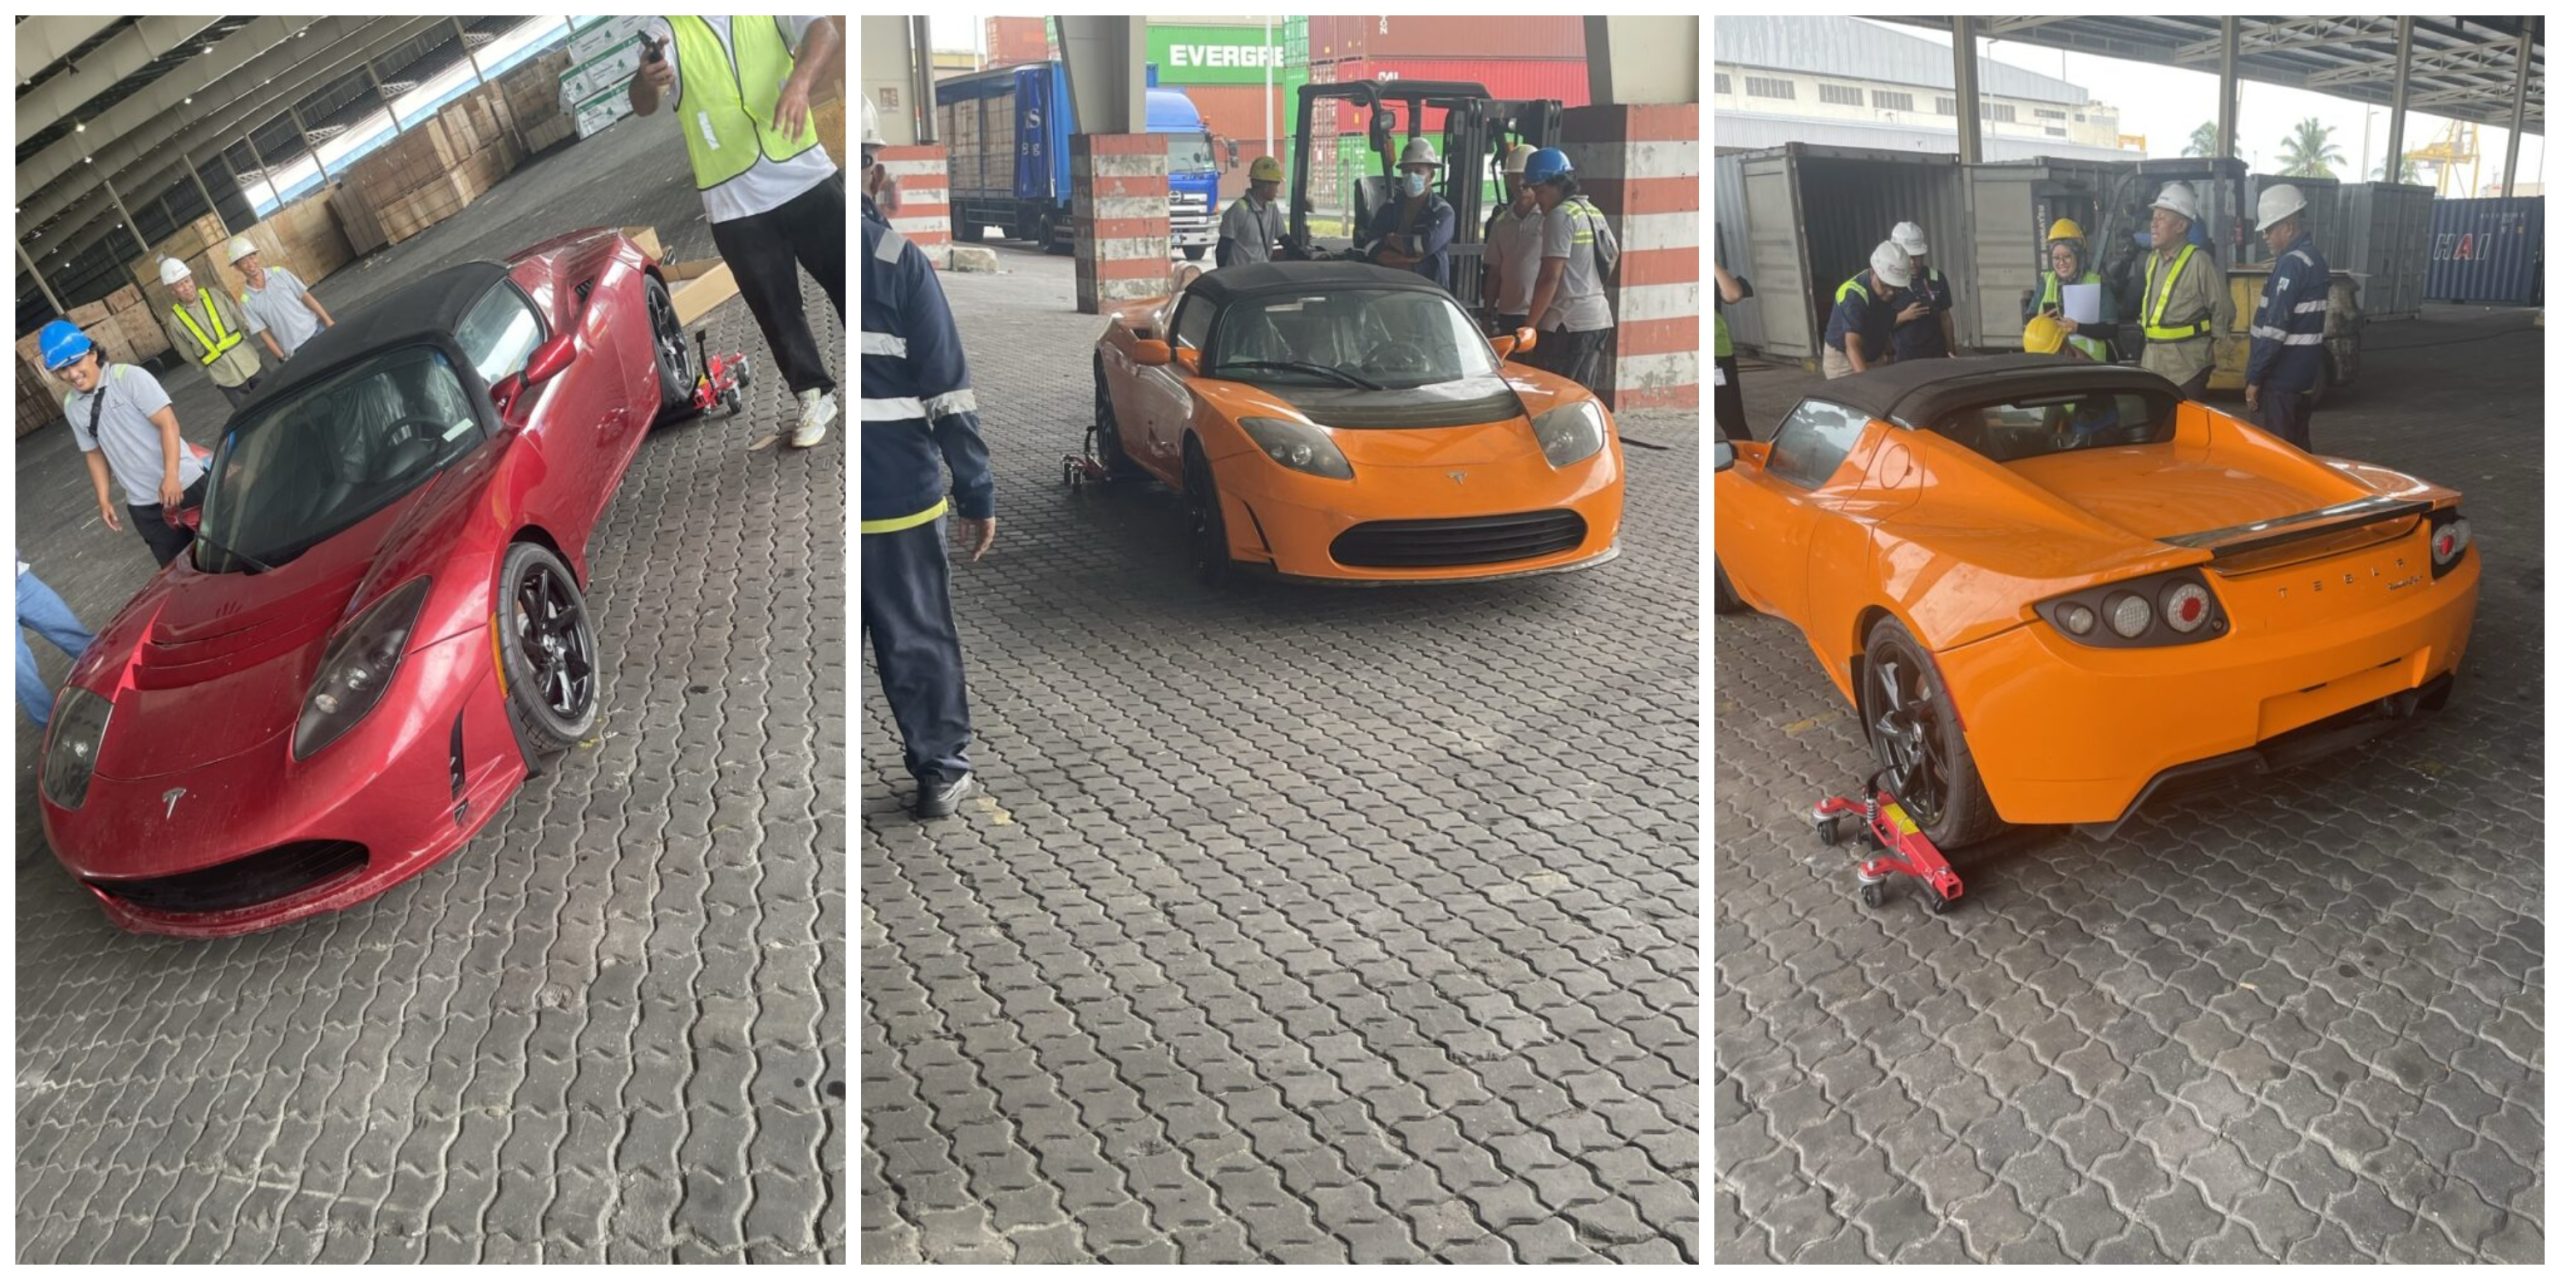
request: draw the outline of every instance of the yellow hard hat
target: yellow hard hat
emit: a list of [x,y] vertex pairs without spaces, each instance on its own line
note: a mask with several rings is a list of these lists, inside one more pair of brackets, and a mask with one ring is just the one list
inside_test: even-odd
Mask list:
[[1276,158],[1266,154],[1255,158],[1249,167],[1249,181],[1264,181],[1278,182],[1283,180],[1283,173],[1280,165]]
[[2026,322],[2022,336],[2022,346],[2027,353],[2054,354],[2061,350],[2065,335],[2058,322],[2050,315],[2039,313]]
[[2078,224],[2066,217],[2057,219],[2048,233],[2047,244],[2061,240],[2086,240],[2085,236]]

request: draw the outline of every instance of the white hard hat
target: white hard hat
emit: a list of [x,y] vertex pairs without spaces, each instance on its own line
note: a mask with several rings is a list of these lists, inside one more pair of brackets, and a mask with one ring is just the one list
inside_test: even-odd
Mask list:
[[243,234],[232,238],[227,248],[226,263],[236,264],[244,257],[260,252],[259,247]]
[[862,132],[859,146],[866,148],[883,147],[887,145],[880,132],[877,113],[872,101],[866,93],[863,97],[863,113]]
[[2184,182],[2170,182],[2165,185],[2151,207],[2168,209],[2192,222],[2200,218],[2199,206],[2193,188]]
[[191,269],[182,261],[176,258],[164,258],[159,269],[160,280],[165,285],[173,285],[182,280],[190,279],[192,275]]
[[1436,168],[1442,166],[1442,161],[1434,146],[1428,138],[1416,137],[1407,143],[1402,152],[1398,167],[1413,165],[1425,165]]
[[2262,231],[2276,222],[2300,212],[2306,207],[2306,201],[2301,191],[2292,184],[2276,184],[2265,189],[2258,195],[2257,228]]
[[1915,223],[1906,221],[1898,224],[1893,228],[1890,237],[1892,242],[1914,257],[1927,255],[1930,251],[1923,230]]
[[1878,280],[1897,288],[1909,287],[1911,279],[1911,261],[1909,253],[1890,239],[1876,246],[1870,258],[1871,269]]
[[1510,147],[1505,154],[1502,167],[1505,174],[1518,175],[1524,173],[1530,155],[1535,149],[1524,143],[1517,143]]

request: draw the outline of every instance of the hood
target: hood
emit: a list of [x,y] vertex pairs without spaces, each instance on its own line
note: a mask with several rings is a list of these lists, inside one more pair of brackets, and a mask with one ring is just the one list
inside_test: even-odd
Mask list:
[[[1286,415],[1293,414],[1332,429],[1333,440],[1356,469],[1408,467],[1444,468],[1491,465],[1540,451],[1521,399],[1503,379],[1484,377],[1428,386],[1375,391],[1338,387],[1259,387],[1257,398]],[[1239,405],[1243,417],[1257,409]]]
[[433,535],[460,503],[457,469],[448,469],[414,491],[273,570],[255,573],[202,574],[184,555],[157,576],[122,610],[72,675],[75,683],[110,696],[116,707],[99,758],[99,775],[130,780],[181,771],[256,748],[293,728],[330,637],[351,615],[422,570],[422,558],[448,542]]

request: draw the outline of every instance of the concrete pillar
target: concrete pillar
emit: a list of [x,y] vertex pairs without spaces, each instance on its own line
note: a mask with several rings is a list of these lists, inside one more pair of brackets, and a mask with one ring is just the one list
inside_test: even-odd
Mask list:
[[2396,182],[2400,181],[2400,169],[2408,104],[2408,80],[2413,36],[2413,19],[2406,14],[2397,19],[2396,34],[2396,61],[2392,99],[2392,113],[2388,130],[2383,170],[2385,181]]
[[951,236],[947,150],[939,145],[903,145],[878,148],[879,159],[898,186],[899,204],[890,224],[908,240],[917,245],[929,261],[938,267],[945,265]]
[[1166,144],[1162,134],[1077,134],[1070,136],[1078,311],[1098,315],[1105,306],[1170,292],[1170,193]]
[[2503,194],[2513,198],[2517,183],[2516,170],[2520,154],[2520,141],[2525,128],[2535,21],[2534,17],[2528,16],[2522,19],[2517,48],[2517,78],[2502,176]]
[[1698,103],[1672,104],[1604,104],[1565,110],[1562,129],[1563,148],[1572,159],[1581,185],[1615,230],[1622,253],[1615,280],[1605,285],[1617,335],[1595,393],[1614,410],[1699,408],[1701,317],[1699,258],[1701,165]]
[[40,291],[58,315],[65,314],[67,310],[52,289],[40,270],[37,263],[25,250],[22,242],[17,242],[16,247],[22,263],[36,283]]
[[1974,19],[1968,16],[1956,16],[1951,19],[1953,30],[1953,75],[1958,117],[1957,124],[1960,163],[1975,164],[1983,162],[1981,105],[1977,52],[1974,35]]

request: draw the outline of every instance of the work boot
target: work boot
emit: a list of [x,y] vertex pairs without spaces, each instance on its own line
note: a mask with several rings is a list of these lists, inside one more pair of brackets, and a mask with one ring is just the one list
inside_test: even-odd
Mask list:
[[828,424],[834,420],[839,410],[833,392],[812,388],[799,393],[802,415],[789,441],[793,446],[803,448],[815,446],[825,438]]
[[915,804],[915,816],[921,819],[934,819],[952,816],[956,812],[959,801],[978,787],[973,773],[963,773],[955,778],[927,780],[921,783]]

